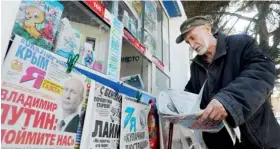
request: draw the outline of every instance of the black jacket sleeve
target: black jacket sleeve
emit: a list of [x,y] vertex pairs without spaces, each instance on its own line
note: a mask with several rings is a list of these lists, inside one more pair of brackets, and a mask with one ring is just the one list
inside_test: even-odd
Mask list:
[[[191,71],[191,76],[186,86],[185,87],[184,91],[191,92],[192,93],[196,93],[194,88],[195,86],[194,82],[193,79],[194,81],[193,75],[194,77],[193,71]],[[194,64],[193,66],[193,62],[190,67],[192,68],[189,70],[193,70]]]
[[240,57],[241,63],[241,71],[238,77],[224,88],[219,91],[212,99],[216,99],[220,101],[224,106],[229,113],[229,122],[231,126],[236,127],[242,124],[250,118],[266,100],[274,86],[274,82],[276,77],[275,65],[273,61],[258,47],[256,43],[251,37],[247,36],[246,40],[246,44],[243,49],[242,53]]

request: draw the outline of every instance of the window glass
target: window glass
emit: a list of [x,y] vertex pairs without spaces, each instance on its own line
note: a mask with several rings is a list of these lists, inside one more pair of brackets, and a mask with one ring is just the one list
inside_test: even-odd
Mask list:
[[158,2],[157,4],[157,28],[156,26],[157,30],[156,46],[156,50],[155,55],[161,62],[163,59],[163,49],[162,49],[163,47],[162,42],[163,44],[162,39],[163,39],[162,34],[163,36],[162,29],[162,12],[161,14],[162,8]]
[[113,14],[113,3],[114,1],[103,0],[101,1],[105,8],[112,14]]
[[163,45],[163,63],[166,68],[170,69],[169,65],[170,63],[170,53],[169,38],[169,25],[168,18],[165,12],[162,9],[162,18],[163,16],[162,25],[162,29]]
[[152,1],[145,1],[144,18],[144,44],[149,52],[150,52],[154,55],[156,55],[156,51],[157,29],[157,8],[156,3]]
[[151,84],[151,66],[152,66],[151,62],[146,59],[136,48],[123,38],[122,54],[121,63],[121,70],[120,72],[121,80],[130,85],[139,89],[149,92],[149,84]]
[[143,19],[144,15],[143,14],[144,6],[144,2],[142,1],[127,1],[128,3],[135,12],[137,14],[138,18],[137,20],[138,20],[137,36],[137,39],[142,42],[143,38],[142,37],[143,32],[142,34],[143,28]]
[[169,88],[170,88],[170,78],[166,75],[160,70],[157,68],[156,71],[156,83],[157,91],[160,91],[165,90]]
[[152,1],[145,1],[145,10],[144,23],[144,27],[152,36],[156,36],[157,28],[156,24],[157,20],[157,10],[156,3]]
[[152,53],[151,54],[155,55],[156,49],[155,51],[156,47],[156,41],[154,37],[148,32],[145,30],[144,33],[144,44],[148,51]]
[[131,11],[129,9],[124,2],[119,2],[118,11],[118,18],[131,33],[136,37],[137,37],[138,21]]
[[100,72],[106,74],[107,61],[108,57],[109,41],[110,27],[101,20],[90,10],[85,8],[86,6],[80,2],[70,1],[60,1],[64,6],[64,10],[61,18],[69,21],[65,21],[66,23],[69,22],[69,27],[60,33],[63,38],[57,38],[57,42],[65,42],[64,40],[67,38],[71,39],[72,37],[68,35],[71,30],[75,30],[81,37],[78,41],[74,42],[80,44],[79,51],[80,57],[78,62],[90,68]]

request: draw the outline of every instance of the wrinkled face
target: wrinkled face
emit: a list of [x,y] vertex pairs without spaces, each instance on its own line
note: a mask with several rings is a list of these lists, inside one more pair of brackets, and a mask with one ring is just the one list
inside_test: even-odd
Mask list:
[[82,102],[83,98],[84,87],[81,81],[76,79],[69,79],[65,84],[61,98],[61,105],[63,110],[68,111],[72,113],[76,112],[79,106]]
[[208,49],[210,40],[211,30],[210,26],[206,24],[207,25],[202,25],[198,26],[191,30],[186,34],[184,38],[187,44],[188,43],[191,47],[192,49],[196,51],[198,55],[202,55],[206,53]]

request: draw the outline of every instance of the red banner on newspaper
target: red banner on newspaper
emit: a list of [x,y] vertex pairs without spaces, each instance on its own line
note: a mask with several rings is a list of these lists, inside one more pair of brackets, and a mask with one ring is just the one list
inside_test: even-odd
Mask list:
[[100,2],[98,1],[88,0],[84,0],[84,3],[88,6],[96,13],[101,17],[103,18],[104,17],[105,9],[104,5]]
[[62,58],[55,54],[47,50],[37,47],[21,37],[16,36],[3,65],[2,71],[1,92],[1,144],[3,148],[13,148],[24,149],[28,148],[45,149],[49,148],[64,149],[73,149],[77,140],[81,139],[76,136],[82,135],[78,131],[78,127],[82,121],[81,112],[87,107],[81,106],[86,101],[90,87],[91,80],[82,75],[74,69],[70,73],[66,73],[66,63],[67,59]]

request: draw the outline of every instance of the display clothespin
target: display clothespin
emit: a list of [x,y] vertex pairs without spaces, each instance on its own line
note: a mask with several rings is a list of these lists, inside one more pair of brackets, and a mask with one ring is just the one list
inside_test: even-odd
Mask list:
[[117,87],[115,90],[115,96],[117,97],[119,94],[119,89]]
[[79,54],[76,54],[73,58],[73,55],[69,55],[67,62],[67,68],[66,72],[69,73],[71,72],[73,68],[79,57]]
[[138,91],[137,90],[136,97],[136,101],[137,103],[141,101],[142,93],[141,93]]

